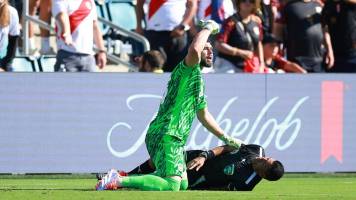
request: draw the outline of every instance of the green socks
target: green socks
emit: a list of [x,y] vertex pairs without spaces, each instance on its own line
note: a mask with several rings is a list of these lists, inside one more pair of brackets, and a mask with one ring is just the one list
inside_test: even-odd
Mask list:
[[164,191],[179,191],[181,187],[181,189],[186,189],[188,184],[187,185],[188,181],[186,180],[179,181],[171,178],[163,178],[158,176],[152,175],[145,175],[141,176],[133,176],[123,177],[122,182],[122,186],[124,187],[131,188],[135,188],[143,190]]

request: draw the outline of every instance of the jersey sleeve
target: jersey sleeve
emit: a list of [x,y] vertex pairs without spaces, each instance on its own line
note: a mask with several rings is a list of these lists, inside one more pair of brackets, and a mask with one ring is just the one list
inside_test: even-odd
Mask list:
[[66,0],[55,0],[51,2],[53,3],[52,7],[52,13],[53,17],[56,17],[59,13],[63,12],[68,13],[68,6]]
[[17,10],[11,7],[10,8],[10,19],[11,17],[9,28],[9,35],[14,36],[16,36],[20,35],[20,30],[19,19],[18,15]]
[[91,13],[92,15],[92,19],[95,21],[99,20],[98,19],[97,11],[95,2],[93,1],[95,0],[92,0],[92,2],[93,8],[91,12],[93,13]]

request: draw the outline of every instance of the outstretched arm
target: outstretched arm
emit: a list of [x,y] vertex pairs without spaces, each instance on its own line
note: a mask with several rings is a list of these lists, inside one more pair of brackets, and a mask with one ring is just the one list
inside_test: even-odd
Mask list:
[[209,20],[201,23],[202,29],[194,38],[189,48],[187,56],[185,58],[185,64],[188,66],[192,67],[199,63],[201,59],[201,54],[210,35],[211,34],[217,34],[219,31],[219,26],[215,21]]
[[216,121],[208,110],[209,109],[206,108],[202,109],[197,112],[197,116],[198,120],[202,123],[203,126],[208,129],[208,131],[215,135],[215,136],[219,138],[224,135],[224,132],[220,127]]
[[199,110],[197,113],[198,120],[202,123],[202,125],[206,128],[213,134],[221,140],[226,144],[230,146],[232,146],[238,149],[243,143],[244,142],[240,140],[227,135],[224,132],[220,127],[216,121],[210,113],[207,108],[206,108]]

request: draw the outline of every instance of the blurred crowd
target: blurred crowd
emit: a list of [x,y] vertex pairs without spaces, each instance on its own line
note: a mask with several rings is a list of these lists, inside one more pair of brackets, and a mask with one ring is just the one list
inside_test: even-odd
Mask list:
[[[292,73],[356,72],[356,0],[164,0],[133,0],[135,6],[137,27],[134,31],[147,38],[151,46],[151,50],[131,60],[136,62],[138,71],[157,72],[171,72],[175,67],[185,56],[190,42],[199,29],[198,24],[200,20],[213,20],[221,25],[221,31],[217,36],[210,39],[215,55],[213,67],[202,69],[207,73]],[[112,1],[104,0],[97,1],[91,0],[29,0],[29,14],[33,16],[38,15],[40,19],[50,24],[53,17],[56,28],[57,47],[50,47],[50,32],[44,29],[40,29],[40,47],[36,47],[33,23],[29,28],[29,43],[30,53],[38,52],[42,55],[51,54],[56,54],[55,71],[94,71],[106,65],[106,51],[96,12],[96,4],[108,4]],[[11,61],[15,54],[18,43],[21,28],[22,0],[0,0],[0,70],[11,71]]]

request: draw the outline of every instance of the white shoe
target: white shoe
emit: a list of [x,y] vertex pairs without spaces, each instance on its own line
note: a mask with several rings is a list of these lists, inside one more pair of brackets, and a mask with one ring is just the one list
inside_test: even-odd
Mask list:
[[115,169],[111,169],[107,174],[107,175],[102,178],[97,184],[96,186],[96,190],[115,190],[121,188],[122,188],[121,181],[122,177]]

